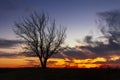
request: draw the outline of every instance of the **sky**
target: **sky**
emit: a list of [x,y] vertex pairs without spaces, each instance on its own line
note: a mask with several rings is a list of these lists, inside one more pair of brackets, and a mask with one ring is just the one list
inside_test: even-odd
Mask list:
[[59,26],[60,24],[63,25],[66,27],[67,27],[67,35],[66,44],[70,45],[71,46],[75,46],[76,42],[75,40],[80,39],[82,39],[85,35],[92,34],[93,31],[96,36],[101,33],[95,32],[97,31],[96,26],[97,24],[95,22],[97,15],[96,17],[96,13],[106,11],[117,9],[119,9],[119,5],[120,1],[118,0],[91,0],[93,1],[89,0],[33,0],[1,0],[0,3],[0,37],[3,38],[13,39],[16,38],[12,29],[14,27],[14,23],[15,21],[19,21],[22,18],[20,17],[24,17],[28,16],[34,11],[39,12],[37,13],[41,12],[41,10],[48,13],[51,17],[51,18],[55,19]]
[[[97,18],[98,18],[96,14],[100,12],[108,11],[113,10],[120,9],[120,0],[0,0],[0,46],[0,62],[3,61],[7,62],[5,63],[0,63],[5,65],[2,66],[5,67],[10,64],[9,63],[10,60],[11,64],[17,64],[16,66],[28,66],[28,64],[30,64],[37,65],[34,63],[38,63],[38,61],[33,57],[24,56],[20,57],[21,55],[18,53],[22,51],[22,50],[18,45],[16,46],[17,43],[21,43],[21,41],[16,41],[17,38],[13,31],[15,21],[20,21],[22,17],[24,17],[29,16],[32,12],[37,11],[35,12],[39,13],[42,11],[46,12],[50,15],[51,19],[55,19],[57,24],[60,25],[60,24],[65,26],[66,28],[67,26],[67,33],[66,31],[67,37],[65,43],[65,45],[70,45],[68,46],[73,47],[66,52],[64,52],[68,55],[60,54],[64,56],[58,60],[58,62],[54,60],[51,57],[51,63],[54,62],[52,63],[56,62],[56,67],[59,63],[60,62],[62,66],[65,64],[64,57],[75,56],[73,57],[72,57],[72,62],[78,65],[79,67],[79,64],[77,63],[83,63],[78,60],[76,63],[75,60],[80,58],[80,59],[87,61],[87,59],[93,60],[95,61],[94,64],[93,63],[89,63],[89,64],[94,66],[96,65],[95,63],[97,63],[97,65],[101,66],[101,63],[103,63],[107,61],[109,61],[108,64],[113,58],[119,61],[120,57],[118,53],[113,55],[112,51],[110,54],[101,51],[102,54],[97,54],[101,52],[97,51],[99,48],[97,47],[93,49],[92,48],[88,46],[82,47],[82,49],[81,51],[81,47],[74,47],[79,45],[76,40],[82,40],[88,35],[93,35],[94,37],[98,37],[102,34],[99,32],[98,25],[96,22]],[[81,65],[85,66],[86,62]],[[21,63],[22,64],[18,64],[19,60]],[[18,62],[15,63],[16,59]],[[94,56],[93,53],[96,53]],[[71,58],[69,59],[66,60],[71,60]],[[71,66],[74,64],[70,64]],[[109,48],[106,49],[109,50]],[[105,56],[107,57],[102,57]],[[109,56],[109,60],[108,58]]]

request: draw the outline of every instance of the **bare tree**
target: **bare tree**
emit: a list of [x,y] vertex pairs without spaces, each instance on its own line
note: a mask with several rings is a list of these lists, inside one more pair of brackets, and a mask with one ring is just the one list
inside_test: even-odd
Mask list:
[[42,68],[46,68],[46,64],[48,59],[49,58],[54,54],[58,53],[59,49],[60,51],[61,45],[61,43],[62,45],[65,39],[66,28],[60,26],[59,30],[56,25],[55,20],[52,22],[50,21],[49,16],[44,13],[41,13],[39,16],[37,13],[33,13],[33,14],[28,17],[29,18],[24,18],[22,23],[21,21],[21,23],[15,22],[15,27],[14,31],[21,39],[25,41],[26,47],[27,45],[26,49],[36,54],[40,61],[41,65]]
[[120,44],[120,11],[119,10],[115,10],[113,11],[108,11],[100,13],[98,13],[100,25],[101,29],[100,27],[102,33],[106,36],[105,37],[109,39],[109,42],[114,42],[118,44]]

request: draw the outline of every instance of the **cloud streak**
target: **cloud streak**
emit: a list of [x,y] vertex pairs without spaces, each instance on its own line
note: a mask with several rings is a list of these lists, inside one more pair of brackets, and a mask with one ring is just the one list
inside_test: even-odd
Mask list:
[[2,51],[0,51],[0,58],[11,58],[15,57],[22,56],[22,54],[11,53],[7,53]]
[[17,40],[10,40],[4,39],[0,39],[0,48],[10,48],[15,46],[15,45],[23,43],[23,41]]

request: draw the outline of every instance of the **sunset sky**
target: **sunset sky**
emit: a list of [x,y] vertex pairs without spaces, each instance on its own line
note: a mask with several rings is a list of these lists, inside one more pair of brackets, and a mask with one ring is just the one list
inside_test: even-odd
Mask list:
[[[96,14],[102,12],[120,9],[120,0],[0,0],[0,68],[7,67],[28,67],[39,66],[39,61],[37,57],[22,54],[23,49],[21,47],[18,43],[22,43],[23,42],[16,40],[18,39],[14,33],[13,30],[14,26],[14,22],[17,21],[17,22],[21,21],[21,18],[29,16],[32,12],[37,11],[35,12],[40,13],[42,11],[46,12],[50,15],[51,19],[55,19],[57,24],[60,25],[60,24],[66,27],[67,27],[67,33],[66,31],[67,37],[65,43],[66,46],[67,44],[70,48],[60,53],[53,56],[48,61],[48,67],[79,67],[83,68],[83,67],[87,68],[98,67],[102,67],[107,66],[116,67],[120,66],[120,45],[114,44],[115,43],[110,43],[106,45],[99,45],[96,47],[92,47],[88,45],[86,45],[85,44],[84,40],[88,35],[95,39],[101,36],[102,35],[100,31],[99,32],[98,23],[97,25],[96,21],[98,18]],[[76,42],[78,39],[81,43]],[[81,46],[79,45],[84,45],[86,46]]]

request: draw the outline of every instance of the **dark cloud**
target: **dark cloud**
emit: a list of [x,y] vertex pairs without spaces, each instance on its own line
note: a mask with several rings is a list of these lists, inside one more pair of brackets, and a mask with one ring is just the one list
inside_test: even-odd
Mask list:
[[22,54],[11,53],[7,53],[2,51],[0,51],[0,59],[2,57],[6,58],[10,58],[15,57],[22,56]]
[[35,53],[31,52],[21,52],[22,55],[28,57],[36,57],[37,55]]
[[[114,40],[110,40],[107,42],[109,42],[108,44],[104,44],[103,42],[92,41],[92,39],[90,36],[88,40],[88,38],[85,39],[88,41],[85,41],[89,43],[87,44],[91,43],[90,44],[92,43],[93,45],[89,45],[77,47],[71,48],[68,49],[68,48],[62,50],[62,52],[55,54],[50,57],[55,58],[65,58],[72,59],[76,58],[79,59],[92,58],[101,57],[110,58],[106,56],[115,55],[120,55],[120,45],[113,41]],[[35,53],[29,52],[20,52],[19,54],[15,54],[11,53],[0,52],[0,57],[9,57],[20,56],[33,57],[37,57]],[[14,40],[10,40],[0,39],[0,48],[9,48],[14,46],[20,43],[24,43],[22,41]],[[94,44],[96,46],[93,46]]]
[[18,44],[23,43],[23,41],[16,40],[12,40],[0,39],[0,48],[8,48],[13,47]]
[[91,53],[89,52],[85,53],[87,52],[77,49],[79,48],[74,47],[72,48],[71,48],[64,50],[63,51],[52,56],[54,58],[67,58],[71,60],[75,58],[78,59],[92,58],[93,58]]
[[[101,41],[102,42],[98,41],[92,41],[92,37],[88,36],[84,38],[86,39],[83,41],[89,45],[84,46],[80,46],[80,49],[84,50],[88,50],[96,54],[95,56],[97,57],[98,56],[103,56],[106,57],[104,56],[115,55],[120,55],[120,44],[114,41],[114,39],[108,38],[107,41],[109,43],[105,44],[105,43]],[[103,38],[102,36],[101,38]]]
[[[104,56],[104,57],[112,55],[120,55],[120,10],[116,10],[112,11],[107,11],[98,13],[99,20],[98,18],[99,24],[99,29],[103,35],[103,36],[99,38],[101,40],[96,41],[98,40],[94,41],[93,42],[93,37],[95,36],[89,36],[89,35],[84,38],[84,42],[88,45],[82,46],[79,47],[84,50],[88,50],[96,54],[95,56],[97,57],[98,56]],[[107,41],[106,45],[105,42],[101,41],[99,41],[104,39],[103,38],[107,40],[106,43]]]
[[50,57],[55,58],[64,58],[64,56],[63,56],[59,53],[53,55]]
[[99,20],[100,22],[99,21],[100,27],[100,29],[104,36],[105,37],[108,39],[113,40],[119,44],[120,44],[120,10],[114,10],[112,11],[107,11],[98,13]]
[[84,40],[84,42],[89,43],[93,43],[92,40],[92,36],[86,36]]
[[87,56],[85,53],[75,49],[76,50],[69,50],[64,52],[64,54],[71,58],[79,58],[77,59],[82,58],[86,58]]
[[[84,59],[82,58],[87,58],[89,56],[87,54],[83,52],[76,49],[76,48],[73,48],[69,49],[67,51],[67,49],[57,53],[51,56],[51,58],[66,58],[71,59],[76,58],[80,59],[78,58]],[[35,53],[31,52],[22,52],[21,54],[27,57],[37,57],[37,55]]]
[[98,55],[107,55],[111,54],[111,52],[119,52],[117,53],[112,53],[114,54],[120,54],[119,50],[120,52],[120,45],[112,41],[110,41],[109,44],[97,44],[97,46],[82,46],[79,48],[86,49],[87,49],[97,54]]

